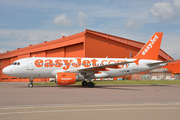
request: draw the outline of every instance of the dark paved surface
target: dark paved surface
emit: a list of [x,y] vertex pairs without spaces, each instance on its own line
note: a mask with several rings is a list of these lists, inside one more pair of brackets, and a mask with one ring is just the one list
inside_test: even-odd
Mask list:
[[96,86],[93,88],[84,88],[80,86],[35,86],[32,88],[28,88],[27,85],[29,83],[0,83],[0,107],[6,106],[10,106],[33,105],[49,105],[62,104],[60,105],[67,104],[107,104],[138,103],[157,103],[180,102],[180,86],[178,85],[163,85],[157,86],[143,85],[100,85]]
[[137,120],[141,119],[142,120],[146,119],[147,120],[153,119],[162,120],[160,119],[167,120],[171,119],[174,120],[178,120],[180,117],[180,85],[159,85],[155,86],[147,85],[98,85],[93,88],[82,88],[84,87],[74,85],[70,86],[35,86],[32,88],[28,88],[27,85],[29,83],[21,83],[0,83],[0,120],[7,120],[12,119],[16,120],[25,119],[43,119],[43,120],[52,118],[53,119],[84,119],[102,119],[106,120],[111,119],[120,119],[120,118],[128,120],[132,119]]

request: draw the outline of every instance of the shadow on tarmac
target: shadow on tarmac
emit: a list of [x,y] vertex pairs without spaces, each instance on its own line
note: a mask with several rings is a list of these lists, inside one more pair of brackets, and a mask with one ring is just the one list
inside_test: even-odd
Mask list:
[[[66,89],[70,89],[74,88],[81,89],[108,89],[121,90],[125,90],[140,91],[144,91],[141,89],[133,89],[133,87],[140,87],[138,88],[145,87],[153,87],[151,86],[157,87],[155,86],[160,87],[173,87],[175,86],[165,85],[95,85],[94,88],[84,87],[81,85],[70,85],[66,86],[54,85],[34,85],[34,87],[29,89],[38,88],[53,88],[57,87],[55,88]],[[28,89],[28,86],[18,86],[23,88],[27,87]],[[130,88],[125,88],[128,87]]]

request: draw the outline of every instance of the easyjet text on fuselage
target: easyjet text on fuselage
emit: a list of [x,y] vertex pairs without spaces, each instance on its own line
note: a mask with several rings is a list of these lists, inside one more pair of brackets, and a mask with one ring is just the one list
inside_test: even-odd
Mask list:
[[[107,59],[103,60],[93,59],[87,59],[77,58],[75,59],[48,59],[42,60],[44,59],[39,59],[35,60],[34,65],[37,67],[61,67],[64,69],[62,70],[67,70],[72,66],[77,68],[82,66],[85,67],[93,67],[97,66],[110,64],[114,63],[127,62],[124,60],[115,60]],[[122,66],[123,68],[123,65]]]

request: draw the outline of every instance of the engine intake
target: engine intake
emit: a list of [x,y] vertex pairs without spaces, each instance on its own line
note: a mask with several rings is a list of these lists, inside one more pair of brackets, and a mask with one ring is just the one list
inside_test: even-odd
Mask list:
[[82,80],[85,78],[83,76],[78,74],[79,73],[64,73],[60,72],[56,74],[56,84],[61,85],[68,85],[73,84],[78,81]]

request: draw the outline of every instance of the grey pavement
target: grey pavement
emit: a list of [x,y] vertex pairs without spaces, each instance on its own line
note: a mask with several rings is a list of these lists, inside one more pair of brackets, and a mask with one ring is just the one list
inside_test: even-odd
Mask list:
[[72,120],[81,119],[87,120],[94,119],[102,119],[107,120],[111,119],[116,120],[116,119],[137,120],[157,120],[171,120],[178,120],[180,117],[180,85],[98,85],[93,88],[85,88],[79,85],[61,86],[35,86],[32,88],[27,88],[28,82],[10,82],[8,83],[0,83],[0,120],[6,120],[37,119],[44,119],[42,120],[51,119],[74,119]]
[[63,120],[112,120],[110,119],[117,120],[121,120],[119,119],[126,120],[179,120],[180,116],[180,104],[175,103],[177,104],[124,104],[104,105],[76,105],[56,106],[45,106],[17,107],[0,108],[0,119],[3,120],[37,120],[35,119],[42,120],[52,120],[56,119]]

